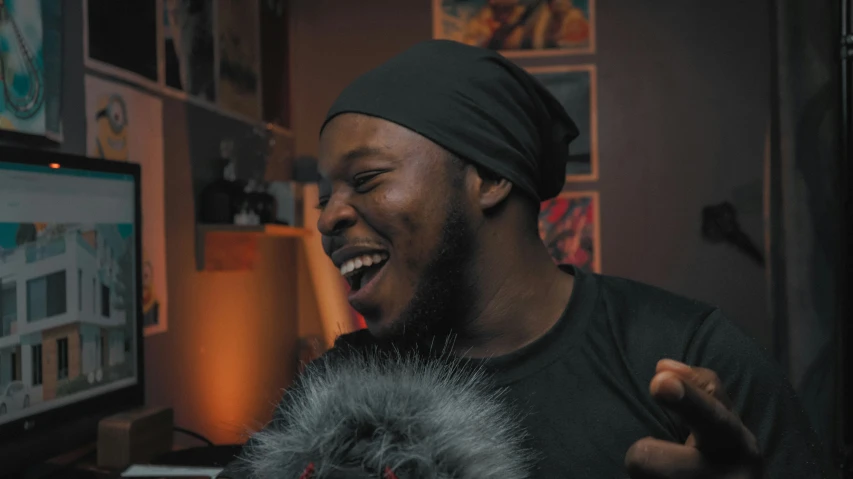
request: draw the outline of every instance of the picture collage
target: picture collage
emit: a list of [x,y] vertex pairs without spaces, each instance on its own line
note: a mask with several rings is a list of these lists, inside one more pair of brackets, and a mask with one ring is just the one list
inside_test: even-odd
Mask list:
[[595,0],[433,0],[433,38],[452,40],[497,51],[531,73],[561,102],[581,133],[571,144],[566,172],[566,184],[560,196],[542,203],[539,221],[540,234],[556,263],[567,264],[601,274],[599,193],[592,185],[599,180],[599,171],[596,64],[588,59],[595,56]]

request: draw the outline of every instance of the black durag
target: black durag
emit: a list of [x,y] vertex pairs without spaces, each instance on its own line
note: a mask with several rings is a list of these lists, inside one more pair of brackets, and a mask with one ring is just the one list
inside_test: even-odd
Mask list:
[[566,164],[569,158],[569,143],[579,134],[576,126],[557,99],[533,76],[495,51],[470,46],[447,40],[430,40],[418,44],[358,78],[343,91],[328,112],[323,128],[335,117],[344,113],[359,113],[390,121],[415,132],[439,145],[459,157],[504,178],[535,199],[542,201],[558,196],[564,185]]

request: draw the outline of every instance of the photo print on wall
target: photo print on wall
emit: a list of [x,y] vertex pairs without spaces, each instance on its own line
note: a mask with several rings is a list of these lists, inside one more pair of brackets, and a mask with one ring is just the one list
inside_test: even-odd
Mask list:
[[512,57],[561,55],[595,53],[595,0],[433,0],[433,38],[453,40],[472,45],[501,51],[504,55]]
[[62,4],[60,0],[38,0],[22,1],[0,0],[0,130],[48,137],[55,141],[61,141],[62,35]]
[[559,264],[570,264],[595,273],[601,273],[601,267],[599,207],[599,197],[597,192],[586,191],[582,192],[563,192],[556,198],[543,202],[540,209],[539,224],[540,235],[555,262]]
[[581,181],[594,181],[598,179],[598,143],[596,77],[596,69],[594,65],[567,65],[569,66],[535,67],[526,69],[532,74],[558,99],[578,127],[579,135],[570,145],[570,156],[566,171],[568,182]]
[[212,103],[216,102],[214,32],[214,3],[209,0],[162,0],[163,40],[164,44],[165,82],[166,86]]
[[87,156],[116,161],[129,161],[142,165],[142,208],[144,212],[142,228],[143,254],[142,260],[144,329],[146,336],[168,330],[168,303],[166,279],[166,265],[164,171],[163,108],[161,99],[127,86],[87,74],[84,81],[86,96],[87,144]]
[[84,62],[88,68],[136,83],[143,83],[149,86],[156,85],[160,78],[160,64],[158,60],[158,37],[160,30],[158,26],[160,2],[149,0],[133,2],[133,8],[129,8],[127,3],[108,0],[84,0]]

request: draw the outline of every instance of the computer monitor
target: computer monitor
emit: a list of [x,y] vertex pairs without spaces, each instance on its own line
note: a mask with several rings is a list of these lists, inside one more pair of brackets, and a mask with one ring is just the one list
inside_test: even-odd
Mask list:
[[140,167],[135,164],[91,159],[38,150],[0,147],[0,478],[95,440],[98,420],[108,415],[144,404],[141,299]]

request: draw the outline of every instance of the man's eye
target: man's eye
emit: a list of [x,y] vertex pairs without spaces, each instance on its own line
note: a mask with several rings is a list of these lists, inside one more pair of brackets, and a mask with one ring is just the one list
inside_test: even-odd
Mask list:
[[357,189],[363,187],[372,180],[378,176],[383,172],[380,171],[377,171],[360,174],[355,176],[352,181],[353,187]]
[[320,197],[318,203],[315,207],[319,210],[323,210],[327,206],[329,198],[327,197]]

